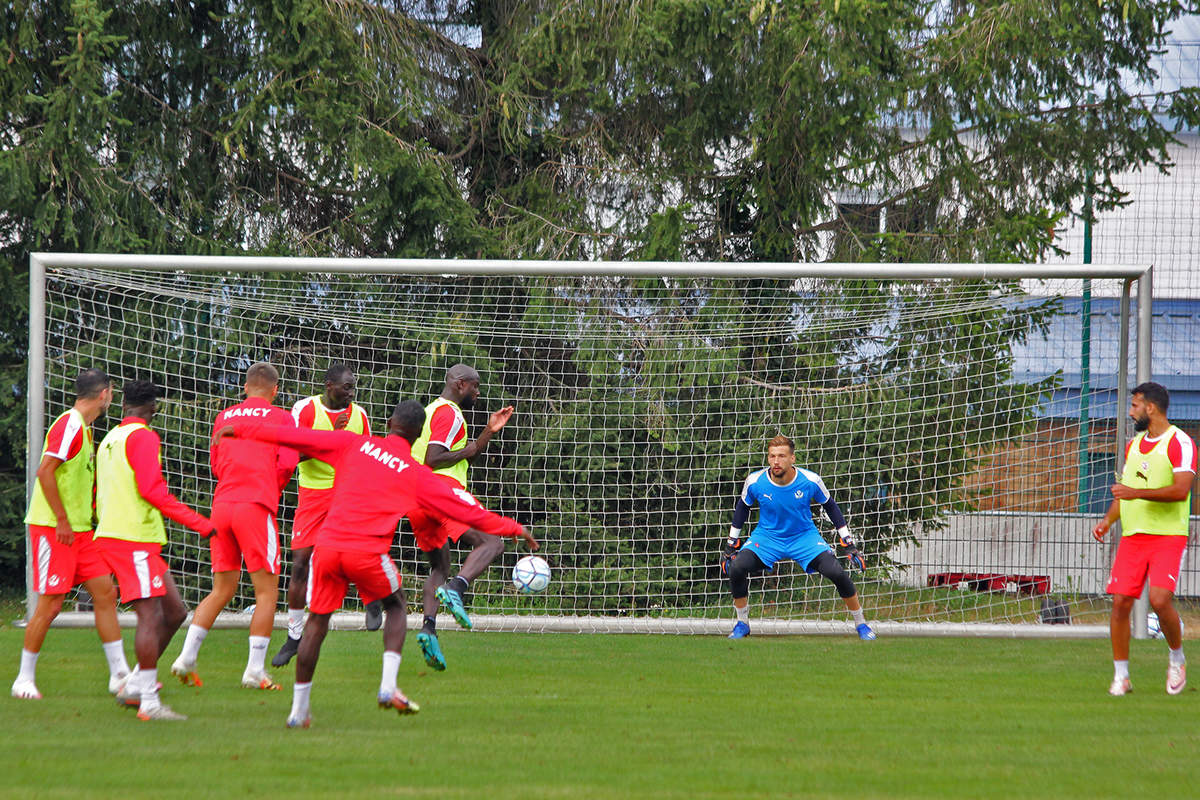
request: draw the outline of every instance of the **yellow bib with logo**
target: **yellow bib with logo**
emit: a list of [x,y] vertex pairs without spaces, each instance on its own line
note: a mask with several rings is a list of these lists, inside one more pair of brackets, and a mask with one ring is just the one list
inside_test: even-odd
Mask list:
[[[1190,492],[1185,500],[1169,502],[1138,499],[1120,501],[1120,514],[1123,537],[1138,533],[1158,535],[1187,535],[1190,509]],[[1134,437],[1121,478],[1121,484],[1138,489],[1154,489],[1170,486],[1174,481],[1174,469],[1167,453],[1167,447],[1178,429],[1171,425],[1149,453],[1142,454],[1140,446],[1146,435],[1144,431]]]
[[[333,487],[335,474],[334,468],[326,462],[311,458],[300,461],[299,467],[299,487],[311,489],[329,489]],[[308,397],[306,402],[314,404],[314,413],[313,430],[335,430],[319,396]],[[367,429],[366,415],[360,406],[350,403],[350,419],[345,430],[360,434],[364,433]]]
[[99,446],[96,461],[98,523],[95,538],[114,538],[128,541],[165,544],[167,540],[162,514],[142,497],[138,489],[135,474],[126,454],[126,440],[135,431],[148,428],[144,423],[132,423],[118,426],[106,435]]
[[[431,422],[435,412],[441,407],[450,406],[458,418],[462,419],[461,410],[457,404],[440,396],[425,408],[426,414],[420,437],[413,443],[412,452],[414,459],[420,463],[425,463],[425,458],[431,437]],[[468,460],[464,458],[450,466],[434,470],[435,473],[449,476],[457,480],[462,488],[466,489],[469,464]],[[468,438],[465,422],[463,419],[463,437],[451,445],[449,451],[456,452],[465,448]]]
[[[60,498],[66,511],[72,531],[92,531],[93,499],[95,479],[95,447],[91,429],[76,409],[69,409],[57,418],[51,426],[51,431],[65,416],[76,415],[82,427],[83,444],[79,452],[59,465],[54,474]],[[26,524],[56,527],[57,518],[45,497],[40,481],[35,481],[29,509],[24,520]],[[47,431],[43,447],[43,454],[48,448],[50,431]]]

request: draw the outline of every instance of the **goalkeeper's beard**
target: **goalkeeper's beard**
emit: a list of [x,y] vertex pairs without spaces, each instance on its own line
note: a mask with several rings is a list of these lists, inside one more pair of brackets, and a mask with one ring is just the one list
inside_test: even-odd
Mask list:
[[1141,432],[1145,431],[1149,428],[1150,422],[1148,415],[1142,415],[1144,416],[1134,418],[1134,432]]

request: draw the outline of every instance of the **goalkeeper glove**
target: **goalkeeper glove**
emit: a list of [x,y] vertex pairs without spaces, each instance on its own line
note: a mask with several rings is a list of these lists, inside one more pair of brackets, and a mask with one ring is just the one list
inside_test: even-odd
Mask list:
[[733,560],[736,556],[741,543],[740,538],[732,533],[727,539],[722,549],[721,568],[722,575],[727,576],[729,572],[729,567]]
[[865,570],[865,562],[854,540],[849,531],[847,525],[837,529],[839,541],[852,565],[860,570]]

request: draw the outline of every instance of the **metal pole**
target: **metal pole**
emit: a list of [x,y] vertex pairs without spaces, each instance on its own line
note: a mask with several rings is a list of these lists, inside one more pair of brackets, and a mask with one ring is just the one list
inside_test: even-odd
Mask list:
[[[1088,512],[1090,466],[1089,446],[1090,428],[1090,354],[1091,332],[1091,279],[1086,277],[1083,281],[1081,308],[1081,362],[1078,463],[1078,494],[1077,511],[1081,514]],[[1088,178],[1089,188],[1084,200],[1084,240],[1083,263],[1090,265],[1092,261],[1092,197],[1090,187],[1091,176],[1089,171]]]
[[[1147,270],[1142,277],[1138,279],[1138,315],[1137,338],[1136,378],[1138,384],[1151,380],[1152,332],[1152,279],[1151,270]],[[1148,585],[1134,604],[1133,615],[1133,637],[1139,639],[1148,639],[1147,619],[1149,610]],[[1123,370],[1127,368],[1127,362],[1123,362]]]
[[[45,321],[45,267],[35,253],[30,258],[29,309],[29,334],[26,401],[27,413],[26,498],[32,496],[44,435]],[[26,581],[27,597],[26,620],[32,616],[37,600],[37,595],[33,588],[33,556],[30,539],[26,535]]]
[[125,270],[279,272],[305,271],[339,273],[367,272],[416,275],[492,275],[676,277],[682,278],[711,277],[790,279],[798,278],[937,279],[1005,279],[1086,278],[1137,279],[1148,267],[1144,265],[997,264],[913,264],[746,262],[649,262],[579,261],[567,262],[523,260],[306,258],[234,256],[182,256],[61,253],[35,253],[45,267]]

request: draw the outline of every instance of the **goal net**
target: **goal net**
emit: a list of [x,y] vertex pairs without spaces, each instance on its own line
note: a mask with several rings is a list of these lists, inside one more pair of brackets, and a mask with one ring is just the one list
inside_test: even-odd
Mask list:
[[[207,513],[213,491],[207,443],[215,414],[240,400],[246,367],[259,360],[271,361],[282,373],[279,406],[322,392],[326,367],[344,362],[357,373],[357,398],[378,433],[398,398],[428,403],[441,392],[447,367],[463,361],[481,373],[481,397],[467,417],[471,436],[480,433],[490,411],[513,404],[516,415],[471,467],[469,487],[488,508],[520,520],[537,535],[554,572],[549,590],[532,596],[516,594],[508,579],[522,549],[513,544],[473,587],[471,607],[479,628],[725,632],[733,615],[718,557],[744,477],[765,465],[765,442],[780,432],[796,441],[798,464],[821,475],[863,547],[868,570],[853,574],[869,619],[884,626],[958,626],[969,631],[1070,617],[1074,628],[1104,621],[1103,583],[1112,553],[1089,538],[1124,439],[1122,388],[1134,366],[1133,332],[1149,305],[1136,302],[1139,267],[613,264],[37,255],[31,269],[30,453],[38,452],[45,426],[71,402],[70,387],[78,370],[98,365],[120,382],[149,376],[166,390],[152,425],[163,436],[163,473],[177,497]],[[750,583],[755,632],[846,631],[849,617],[831,584],[789,562]],[[207,548],[192,532],[170,523],[166,557],[190,607],[211,588]],[[404,521],[393,549],[415,613],[426,569]],[[295,502],[294,482],[279,513],[285,547]],[[97,439],[120,419],[116,404],[95,424]],[[232,610],[254,602],[247,578]],[[1083,286],[1096,290],[1088,308],[1081,301]],[[813,516],[828,536],[828,522],[816,507]]]

